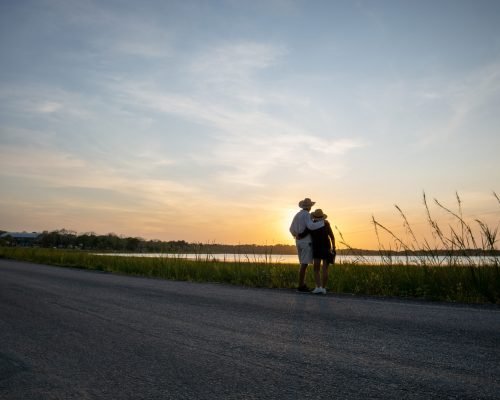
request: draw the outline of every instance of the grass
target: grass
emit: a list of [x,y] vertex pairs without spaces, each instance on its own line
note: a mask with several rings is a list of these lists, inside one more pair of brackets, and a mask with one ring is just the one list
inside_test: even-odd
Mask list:
[[[200,282],[214,282],[255,287],[278,288],[293,288],[297,285],[298,265],[246,261],[238,262],[221,262],[207,258],[203,260],[188,260],[184,258],[147,258],[105,255],[95,255],[84,251],[35,248],[0,247],[0,258],[20,260],[65,267],[69,267],[167,279]],[[409,297],[431,300],[473,303],[487,303],[500,304],[500,270],[498,265],[482,266],[436,265],[379,265],[340,264],[330,267],[329,292],[368,295]],[[312,268],[309,268],[306,282],[313,287]]]
[[[425,192],[423,192],[423,200],[427,221],[431,229],[431,234],[435,241],[433,245],[425,238],[419,240],[416,235],[403,210],[398,205],[394,205],[402,219],[406,237],[399,236],[378,221],[373,216],[372,220],[379,247],[379,253],[385,263],[390,264],[392,246],[388,249],[383,245],[380,236],[383,231],[391,240],[395,250],[403,252],[406,256],[408,264],[427,266],[439,266],[445,264],[450,266],[462,264],[472,267],[481,267],[487,265],[492,265],[498,268],[500,264],[496,244],[498,240],[499,226],[492,228],[483,221],[477,218],[473,221],[477,226],[477,230],[463,218],[462,201],[458,193],[456,193],[457,211],[453,211],[434,198],[434,202],[438,208],[445,211],[455,221],[442,228],[438,221],[432,216]],[[500,197],[493,191],[494,197],[500,205]]]

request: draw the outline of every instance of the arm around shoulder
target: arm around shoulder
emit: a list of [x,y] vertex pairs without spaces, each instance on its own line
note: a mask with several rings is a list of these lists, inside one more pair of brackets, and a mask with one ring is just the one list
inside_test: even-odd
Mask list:
[[323,227],[325,224],[324,220],[320,220],[315,222],[311,219],[309,219],[306,223],[307,228],[311,230],[316,230]]

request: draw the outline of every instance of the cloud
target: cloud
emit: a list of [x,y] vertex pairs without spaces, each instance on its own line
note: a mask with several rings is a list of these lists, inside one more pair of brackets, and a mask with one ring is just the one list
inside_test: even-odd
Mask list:
[[[255,74],[277,65],[287,53],[283,46],[253,42],[236,42],[213,46],[194,56],[187,71],[186,79],[195,82],[221,83],[218,91],[193,90],[189,93],[160,91],[156,81],[136,82],[131,79],[105,82],[95,96],[83,93],[76,93],[48,87],[14,87],[0,95],[14,106],[20,114],[34,112],[47,116],[56,115],[66,122],[65,127],[58,127],[57,136],[68,144],[65,149],[72,149],[76,153],[98,151],[88,147],[92,144],[104,148],[117,144],[122,152],[131,132],[122,129],[123,124],[115,124],[120,115],[132,121],[155,120],[155,111],[161,114],[179,116],[190,123],[196,123],[200,127],[197,134],[200,143],[205,143],[206,152],[201,154],[186,152],[185,156],[203,166],[214,166],[218,171],[216,177],[221,181],[251,185],[266,185],[266,178],[276,166],[293,166],[300,157],[304,164],[321,167],[329,162],[327,158],[315,162],[315,155],[338,156],[364,144],[359,140],[342,138],[339,133],[333,137],[317,134],[288,119],[288,115],[298,115],[298,111],[307,113],[310,101],[306,96],[275,91]],[[134,170],[135,176],[145,171],[141,168],[134,168],[141,163],[135,152],[144,153],[147,146],[135,147],[130,156],[110,154],[106,163]],[[155,154],[146,164],[159,167],[172,165],[172,159]],[[64,131],[73,117],[86,118],[85,122],[75,124],[76,133]],[[78,150],[68,136],[77,136],[76,141],[83,146]],[[84,139],[80,127],[85,127],[87,143],[81,143]],[[113,131],[105,132],[99,125],[107,125]],[[106,105],[99,100],[103,95],[108,99]],[[51,141],[54,147],[60,147],[55,138]],[[106,110],[106,121],[102,117],[102,110]],[[110,143],[104,147],[103,139]],[[275,112],[277,106],[283,113]],[[98,158],[103,162],[104,154]]]
[[10,83],[3,85],[0,89],[0,102],[5,110],[9,112],[6,116],[9,117],[13,114],[28,116],[33,114],[37,114],[49,116],[53,115],[66,116],[80,118],[88,118],[91,114],[92,99],[87,95],[41,84],[33,85],[22,83],[16,84]]
[[63,226],[84,231],[115,232],[150,237],[160,233],[164,239],[167,231],[175,239],[191,232],[191,238],[195,227],[191,217],[191,225],[182,222],[180,217],[182,210],[197,210],[212,204],[199,194],[199,189],[189,182],[171,179],[167,177],[150,177],[152,169],[169,162],[168,160],[158,159],[155,154],[140,154],[136,160],[127,160],[127,164],[117,168],[111,164],[93,159],[85,159],[77,155],[60,150],[41,146],[28,146],[10,145],[0,147],[0,179],[3,195],[0,201],[0,219],[7,225],[33,229],[55,229]]
[[437,83],[433,91],[423,91],[419,94],[424,100],[424,104],[430,104],[435,107],[439,105],[446,110],[438,120],[438,122],[431,123],[421,139],[420,144],[425,146],[430,145],[438,141],[449,139],[458,133],[467,126],[480,125],[481,121],[476,119],[478,115],[492,104],[496,103],[495,99],[500,100],[500,62],[495,62],[484,66],[458,79]]
[[218,177],[223,180],[246,185],[263,185],[262,178],[276,166],[295,166],[305,163],[316,165],[319,170],[333,161],[327,157],[340,156],[355,148],[367,145],[363,141],[355,138],[329,138],[315,135],[300,127],[289,123],[285,120],[269,113],[251,110],[243,111],[236,110],[225,103],[219,104],[203,99],[173,94],[165,94],[149,89],[128,87],[126,98],[136,104],[165,113],[179,115],[191,121],[197,121],[202,125],[212,127],[209,131],[212,139],[210,150],[207,154],[195,154],[190,156],[200,163],[215,165],[226,168]]
[[208,80],[211,83],[216,83],[221,81],[244,80],[249,78],[256,72],[268,68],[276,63],[287,52],[284,46],[279,46],[255,42],[242,42],[229,44],[210,47],[192,61],[191,70],[194,74],[202,75],[204,80]]
[[278,90],[273,87],[272,79],[266,78],[261,75],[262,72],[279,74],[289,52],[286,46],[279,44],[252,42],[237,42],[212,45],[195,55],[189,64],[187,81],[191,83],[191,92],[207,97],[222,99],[227,103],[231,102],[233,107],[246,108],[273,106],[303,106],[309,103],[309,97],[292,95],[282,88]]
[[145,205],[158,204],[168,205],[186,195],[192,195],[197,192],[196,188],[187,184],[167,179],[147,178],[147,169],[166,161],[161,159],[151,163],[144,163],[144,154],[142,162],[135,164],[129,163],[126,169],[116,169],[109,165],[93,160],[86,160],[77,155],[50,148],[9,145],[0,148],[0,176],[8,176],[33,180],[45,188],[76,188],[98,190],[111,190],[129,198],[134,198]]
[[[213,151],[213,158],[217,164],[227,168],[219,177],[223,181],[238,185],[267,186],[279,182],[283,183],[302,175],[300,171],[307,171],[307,175],[315,173],[318,179],[325,177],[332,179],[337,178],[341,169],[336,163],[334,156],[343,154],[351,149],[362,146],[360,142],[353,140],[330,140],[320,139],[312,135],[292,136],[283,135],[269,136],[257,135],[259,136],[241,136],[234,138],[221,138],[219,146]],[[206,157],[204,162],[210,162]]]
[[[323,123],[328,123],[328,135],[307,127],[306,118],[297,117],[311,113],[311,100],[300,93],[287,93],[272,87],[267,79],[261,79],[259,72],[279,66],[287,52],[284,46],[263,43],[243,41],[210,46],[193,56],[183,80],[190,83],[190,93],[159,90],[156,81],[147,82],[121,81],[118,85],[111,83],[110,89],[124,106],[138,114],[149,114],[153,111],[168,116],[176,116],[197,125],[197,136],[204,145],[205,152],[199,153],[186,152],[185,156],[202,166],[215,167],[218,171],[215,178],[220,182],[250,186],[266,186],[278,178],[272,173],[275,169],[288,168],[289,177],[281,179],[293,179],[298,165],[306,165],[316,171],[327,171],[330,178],[338,176],[342,169],[338,158],[355,148],[367,145],[364,141],[341,132],[332,133],[331,118]],[[322,124],[319,118],[314,125]],[[314,107],[316,113],[321,107]]]
[[57,102],[51,101],[44,101],[35,107],[36,111],[40,112],[41,113],[47,113],[49,114],[57,111],[61,109],[63,106],[62,104]]
[[109,67],[116,62],[115,57],[120,56],[126,56],[135,59],[158,59],[172,55],[171,35],[169,25],[160,20],[157,12],[150,10],[148,6],[135,7],[133,3],[125,3],[120,7],[114,7],[108,2],[66,0],[68,1],[51,0],[45,2],[43,12],[46,17],[42,21],[38,15],[31,17],[42,25],[37,28],[50,33],[58,31],[66,36],[70,42],[77,34],[79,45],[77,49],[73,47],[62,47],[55,56],[65,61],[71,60],[76,66],[79,61],[86,64],[93,60],[95,65],[90,65],[90,69]]
[[152,58],[163,57],[168,55],[167,48],[163,44],[163,46],[158,43],[149,43],[141,41],[136,40],[134,41],[129,41],[115,42],[111,45],[110,43],[109,47],[115,51],[126,55],[143,57],[148,58]]

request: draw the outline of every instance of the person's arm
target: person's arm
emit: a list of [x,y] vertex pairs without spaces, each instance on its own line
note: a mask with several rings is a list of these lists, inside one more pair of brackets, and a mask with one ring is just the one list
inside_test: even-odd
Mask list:
[[335,237],[332,230],[330,223],[327,221],[325,222],[327,226],[328,235],[330,239],[332,245],[332,249],[335,253],[336,252],[336,248]]
[[294,217],[290,226],[289,230],[293,237],[296,238],[298,234],[298,232],[296,230],[296,218],[298,217]]
[[320,228],[324,226],[324,220],[321,220],[314,222],[310,216],[309,214],[305,222],[306,228],[310,229],[311,230],[315,230]]
[[302,239],[308,235],[309,235],[311,231],[306,227],[306,228],[303,232],[298,234],[296,237],[298,239]]

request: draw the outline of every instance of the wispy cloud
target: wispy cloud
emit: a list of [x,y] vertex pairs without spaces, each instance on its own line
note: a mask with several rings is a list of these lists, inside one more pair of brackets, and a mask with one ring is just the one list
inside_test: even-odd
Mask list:
[[4,111],[8,111],[6,118],[17,115],[21,115],[44,114],[48,116],[52,115],[67,116],[74,118],[90,118],[93,100],[92,97],[78,92],[73,92],[57,87],[39,84],[35,85],[23,84],[5,84],[0,89],[0,103]]
[[63,106],[62,104],[57,102],[51,101],[44,101],[36,106],[36,111],[37,111],[44,114],[47,113],[52,113],[57,111],[61,109]]
[[500,62],[494,62],[473,71],[459,78],[449,79],[435,83],[433,88],[420,91],[416,94],[422,99],[420,106],[431,106],[442,111],[439,118],[430,119],[426,130],[420,139],[419,143],[425,146],[454,137],[465,129],[469,129],[473,126],[482,123],[476,118],[483,112],[493,112],[487,110],[496,100],[500,100]]
[[[259,80],[258,73],[280,63],[287,52],[282,47],[266,44],[242,42],[222,45],[212,48],[194,56],[187,81],[200,83],[201,89],[193,91],[190,96],[182,94],[157,90],[153,83],[124,82],[113,90],[122,94],[118,97],[130,107],[143,108],[170,115],[180,116],[203,127],[199,135],[205,137],[209,136],[211,143],[205,154],[190,154],[190,158],[201,164],[212,165],[221,168],[218,180],[245,185],[266,186],[265,177],[275,168],[289,167],[289,179],[293,179],[294,169],[300,164],[309,166],[318,171],[328,171],[329,177],[334,177],[332,157],[338,157],[355,148],[366,145],[366,141],[337,132],[327,135],[314,132],[302,123],[291,121],[289,117],[301,112],[309,112],[309,100],[300,93],[287,96],[278,93],[266,86]],[[281,113],[276,113],[276,105],[282,109]],[[204,85],[208,85],[211,90],[204,90]]]
[[[213,141],[208,154],[190,156],[199,162],[226,167],[220,178],[244,185],[263,185],[262,177],[277,165],[294,167],[304,163],[317,166],[318,171],[325,170],[325,166],[333,164],[330,157],[342,155],[355,148],[365,145],[364,141],[354,138],[327,138],[311,133],[300,127],[264,112],[254,111],[237,111],[227,104],[217,104],[204,99],[196,99],[184,96],[165,94],[142,88],[129,88],[127,99],[139,105],[170,114],[180,115],[191,121],[198,121],[203,125],[211,127],[210,132],[215,128],[215,133],[209,133]],[[331,166],[328,170],[331,176]]]
[[[50,148],[15,146],[3,146],[0,150],[0,179],[30,180],[48,193],[52,191],[65,190],[69,195],[77,189],[94,191],[101,190],[116,193],[112,199],[122,198],[134,203],[134,206],[157,210],[163,207],[172,207],[176,208],[185,201],[185,197],[195,195],[199,191],[189,184],[163,178],[148,178],[147,168],[154,168],[155,164],[141,162],[135,165],[131,165],[126,169],[116,169],[109,165],[79,158],[77,155]],[[89,207],[96,207],[96,201],[85,200]],[[99,203],[103,199],[95,199]],[[82,208],[88,207],[83,203]],[[161,162],[156,160],[156,165]],[[139,167],[142,171],[138,172]]]
[[[128,58],[127,62],[142,60],[142,62],[164,58],[173,55],[172,34],[168,24],[163,23],[158,15],[149,11],[148,7],[134,7],[129,3],[119,7],[114,7],[111,2],[101,1],[74,1],[44,0],[31,7],[32,18],[33,28],[42,37],[49,36],[54,41],[59,42],[59,36],[64,36],[66,40],[59,43],[60,49],[49,55],[59,63],[72,64],[75,69],[81,68],[80,63],[86,66],[85,77],[90,71],[118,69],[124,62],[124,57]],[[43,14],[44,18],[40,18],[39,14]]]
[[268,68],[276,63],[287,51],[284,46],[278,46],[265,43],[251,42],[241,42],[215,46],[207,49],[200,55],[195,58],[191,65],[191,71],[195,74],[201,75],[204,79],[211,83],[217,83],[221,81],[229,81],[236,80],[241,83],[245,80],[250,78],[256,72]]

